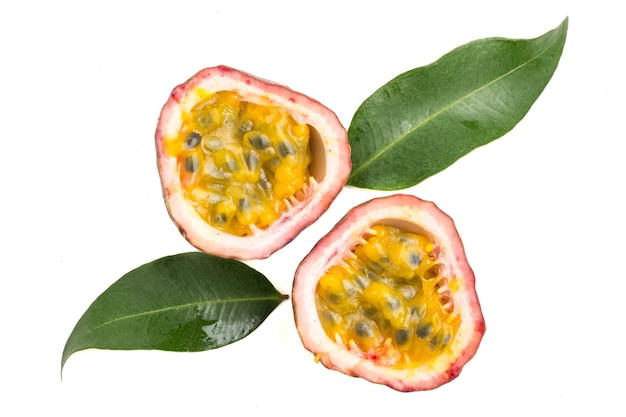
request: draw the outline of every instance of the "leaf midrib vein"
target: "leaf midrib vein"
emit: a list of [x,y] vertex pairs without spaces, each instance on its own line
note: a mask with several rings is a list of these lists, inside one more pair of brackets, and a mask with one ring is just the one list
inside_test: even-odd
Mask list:
[[84,333],[86,335],[95,331],[101,328],[120,321],[128,320],[139,317],[157,314],[173,310],[178,310],[200,305],[236,303],[242,302],[280,300],[283,298],[272,296],[263,296],[265,297],[241,298],[234,298],[205,301],[197,301],[184,304],[156,309],[144,312],[136,313],[127,315],[106,321]]

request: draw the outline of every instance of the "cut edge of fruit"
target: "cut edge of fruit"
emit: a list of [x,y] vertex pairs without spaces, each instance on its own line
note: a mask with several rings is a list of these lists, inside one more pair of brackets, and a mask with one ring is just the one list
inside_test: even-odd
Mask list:
[[[314,354],[315,359],[328,368],[340,371],[348,375],[364,377],[372,382],[386,385],[399,391],[431,390],[456,378],[463,367],[475,354],[486,328],[475,289],[475,281],[473,271],[465,260],[465,253],[461,242],[453,242],[438,237],[458,237],[453,220],[438,209],[432,210],[414,209],[436,206],[432,203],[413,196],[396,194],[392,203],[385,197],[373,199],[354,208],[324,237],[319,241],[313,250],[316,254],[315,258],[307,256],[298,267],[292,293],[297,328],[305,348]],[[428,234],[436,238],[446,258],[461,259],[462,270],[450,269],[454,277],[464,277],[462,284],[466,286],[458,291],[455,300],[459,305],[462,316],[462,322],[448,351],[430,363],[411,368],[389,368],[378,365],[350,351],[349,347],[337,343],[327,335],[319,319],[315,302],[315,293],[318,279],[330,266],[341,262],[345,254],[340,248],[352,249],[357,239],[359,231],[366,230],[373,224],[386,224],[404,227],[423,224],[437,225],[438,229],[427,229]],[[459,267],[455,261],[451,266]],[[432,213],[438,214],[434,219]],[[316,315],[311,317],[313,311]]]
[[[157,156],[164,198],[171,218],[184,236],[192,245],[205,252],[244,260],[265,258],[286,245],[301,231],[323,214],[345,185],[351,166],[349,145],[346,132],[335,113],[314,99],[276,83],[258,78],[226,66],[205,68],[173,90],[161,113],[156,133]],[[311,179],[304,193],[306,199],[289,201],[287,210],[273,223],[258,235],[241,237],[222,232],[206,223],[185,198],[178,172],[177,159],[167,154],[165,143],[168,139],[177,137],[182,127],[182,114],[188,111],[207,94],[220,91],[232,91],[239,94],[244,100],[260,104],[286,108],[297,123],[309,125],[311,133],[311,152],[314,159],[311,165]]]

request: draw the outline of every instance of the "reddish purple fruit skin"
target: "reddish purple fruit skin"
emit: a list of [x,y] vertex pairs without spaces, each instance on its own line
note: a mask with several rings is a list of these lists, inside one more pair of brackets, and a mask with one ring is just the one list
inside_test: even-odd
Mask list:
[[[453,220],[434,204],[411,195],[397,194],[368,201],[350,210],[330,232],[320,240],[300,264],[295,275],[292,297],[296,325],[304,347],[313,353],[320,362],[329,369],[336,370],[351,376],[360,377],[375,383],[386,385],[396,390],[404,392],[434,389],[457,378],[466,363],[475,355],[486,329],[479,301],[475,289],[475,276],[467,261],[463,245]],[[436,363],[409,370],[386,368],[357,356],[337,344],[327,336],[319,320],[315,303],[315,289],[318,280],[330,266],[338,263],[345,253],[354,243],[355,237],[374,224],[393,224],[399,221],[413,224],[427,231],[437,241],[455,277],[462,278],[463,288],[456,293],[455,300],[462,312],[462,323],[454,343],[449,357],[438,358]]]
[[[171,218],[185,238],[193,245],[204,252],[227,258],[246,259],[259,259],[266,258],[283,247],[324,213],[344,186],[351,169],[350,150],[345,129],[332,111],[317,101],[281,85],[226,66],[218,66],[202,70],[174,89],[161,111],[155,135],[158,168],[165,202]],[[268,228],[253,236],[241,237],[230,235],[212,227],[202,220],[191,204],[184,198],[176,158],[167,154],[165,144],[167,138],[176,137],[182,125],[181,113],[187,111],[199,100],[198,88],[208,93],[226,90],[238,93],[243,100],[286,108],[298,123],[305,123],[315,128],[319,135],[316,148],[316,175],[319,185],[308,199],[285,212]]]

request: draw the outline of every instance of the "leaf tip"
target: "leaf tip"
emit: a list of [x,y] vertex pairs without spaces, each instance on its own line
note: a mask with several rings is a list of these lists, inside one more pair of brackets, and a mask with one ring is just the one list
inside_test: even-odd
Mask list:
[[60,369],[60,378],[62,382],[63,380],[63,374],[64,366],[71,353],[66,353],[64,350],[62,357]]
[[66,359],[68,358],[64,357],[62,359],[60,370],[60,375],[59,373],[60,379],[62,382],[63,380],[63,371]]

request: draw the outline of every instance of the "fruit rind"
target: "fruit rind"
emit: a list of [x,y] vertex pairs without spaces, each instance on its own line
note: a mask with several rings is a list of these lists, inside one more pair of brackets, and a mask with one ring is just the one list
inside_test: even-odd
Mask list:
[[[296,271],[292,295],[293,305],[297,328],[304,346],[327,368],[337,370],[348,375],[361,377],[373,382],[386,385],[399,391],[412,391],[433,389],[456,378],[463,367],[475,354],[485,330],[484,320],[475,288],[474,274],[466,259],[464,248],[452,219],[438,208],[435,204],[410,195],[400,194],[373,199],[350,210],[336,226],[318,242],[310,253],[301,263]],[[388,368],[355,354],[329,337],[324,330],[317,314],[315,295],[317,282],[329,267],[340,262],[348,249],[353,247],[362,232],[375,224],[387,224],[425,230],[439,245],[449,267],[449,273],[458,278],[460,287],[455,296],[455,301],[462,315],[461,324],[453,341],[446,352],[433,361],[413,368]]]
[[[346,132],[335,113],[317,101],[277,83],[261,79],[244,72],[225,66],[204,69],[174,89],[161,111],[155,136],[158,166],[164,198],[170,216],[181,232],[190,243],[204,252],[220,256],[241,259],[263,259],[283,247],[323,214],[344,186],[351,168],[349,147]],[[182,126],[184,113],[189,111],[205,94],[220,91],[231,91],[237,93],[246,101],[285,108],[297,122],[311,126],[314,132],[311,146],[314,160],[311,171],[315,179],[305,192],[307,197],[304,202],[292,201],[277,221],[253,236],[239,237],[217,230],[204,221],[184,196],[176,157],[167,153],[166,144],[167,140],[178,136]]]

